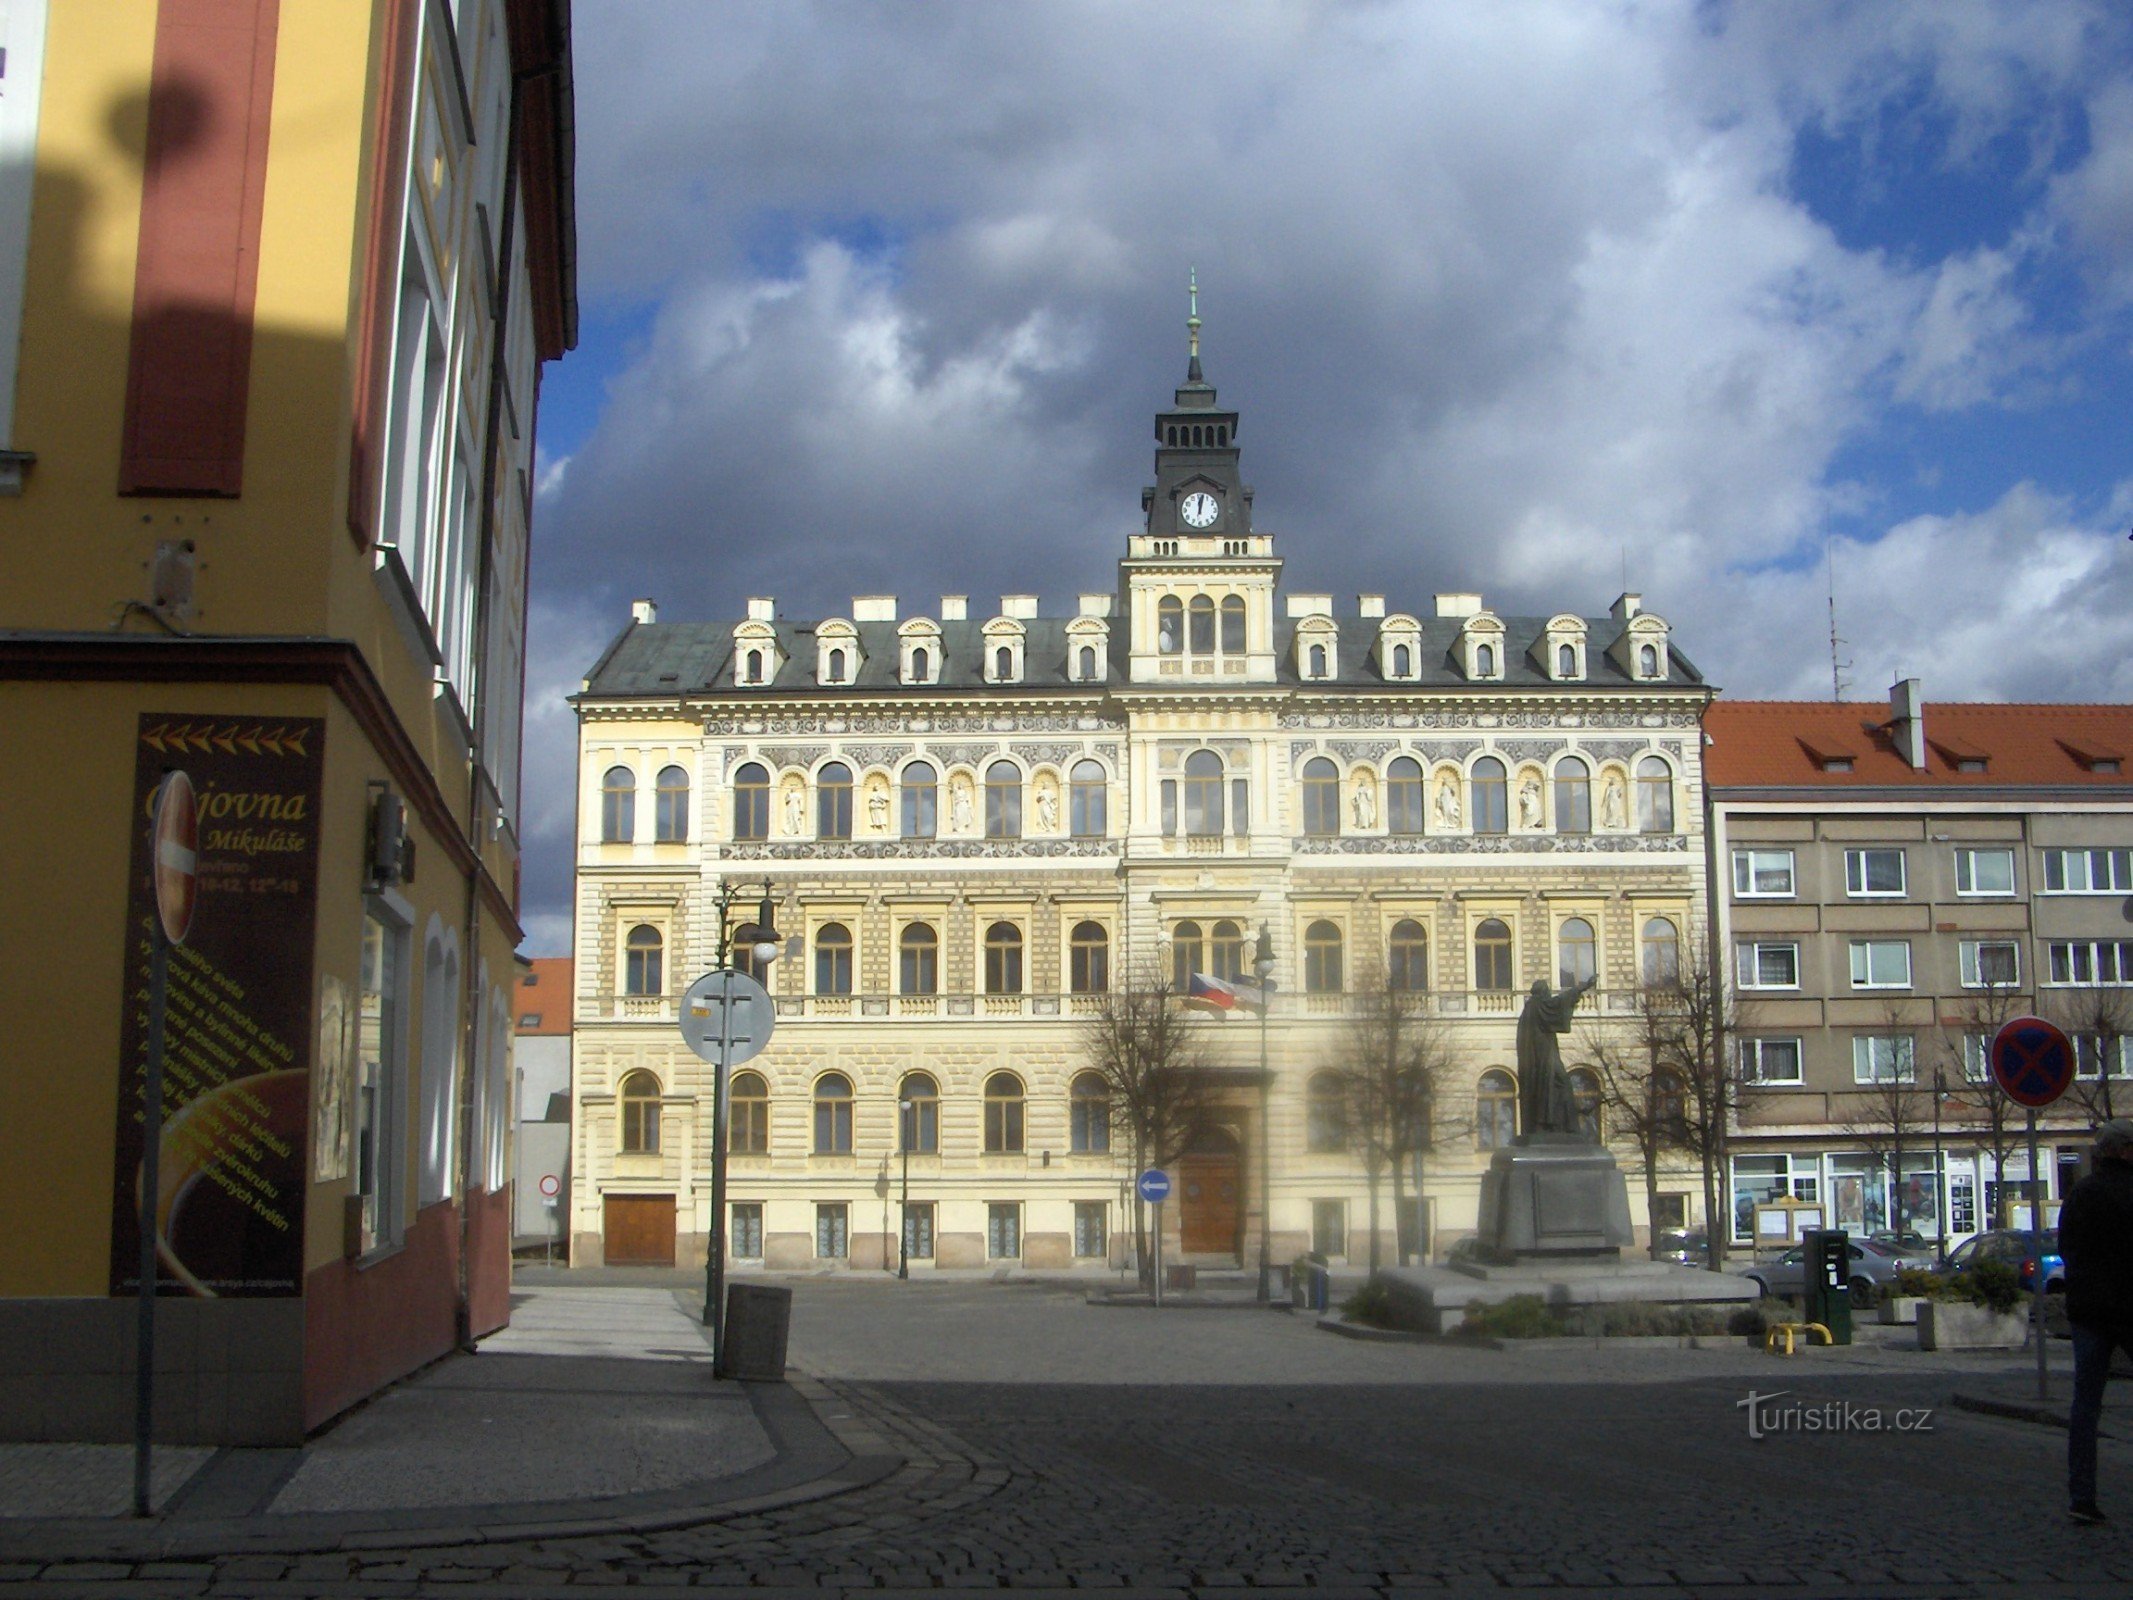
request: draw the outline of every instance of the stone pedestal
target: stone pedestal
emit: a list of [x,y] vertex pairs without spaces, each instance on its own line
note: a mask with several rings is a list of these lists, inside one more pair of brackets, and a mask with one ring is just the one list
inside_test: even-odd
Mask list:
[[1625,1179],[1613,1154],[1602,1146],[1586,1142],[1534,1143],[1495,1151],[1482,1185],[1478,1233],[1485,1255],[1498,1262],[1617,1259],[1622,1248],[1634,1246]]

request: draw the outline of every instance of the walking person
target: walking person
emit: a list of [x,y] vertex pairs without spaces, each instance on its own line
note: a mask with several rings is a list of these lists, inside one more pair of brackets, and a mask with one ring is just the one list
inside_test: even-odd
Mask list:
[[2074,1390],[2069,1423],[2068,1467],[2071,1520],[2080,1524],[2098,1524],[2107,1520],[2097,1504],[2097,1436],[2104,1391],[2114,1350],[2122,1348],[2133,1357],[2133,1119],[2114,1119],[2096,1129],[2093,1170],[2068,1194],[2059,1218],[2059,1239],[2066,1272],[2066,1308],[2071,1328],[2075,1362]]

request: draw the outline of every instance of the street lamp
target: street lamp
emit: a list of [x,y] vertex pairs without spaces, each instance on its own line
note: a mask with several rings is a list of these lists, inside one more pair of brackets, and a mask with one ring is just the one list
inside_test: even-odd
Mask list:
[[915,1101],[903,1098],[899,1103],[901,1112],[900,1141],[902,1148],[902,1170],[900,1212],[900,1232],[898,1278],[908,1280],[908,1255],[910,1239],[909,1214],[909,1161],[915,1117]]
[[1261,1231],[1258,1270],[1258,1300],[1263,1304],[1270,1302],[1270,1143],[1269,1120],[1270,1090],[1268,1047],[1268,1012],[1275,960],[1270,930],[1264,922],[1258,932],[1253,969],[1260,989],[1259,1159]]
[[1947,1256],[1947,1221],[1948,1197],[1944,1171],[1942,1125],[1942,1104],[1946,1094],[1945,1068],[1936,1064],[1933,1075],[1933,1160],[1935,1183],[1935,1207],[1937,1223],[1937,1260],[1945,1263]]
[[710,1329],[715,1371],[723,1362],[723,1312],[726,1236],[726,1188],[729,1129],[729,1068],[733,970],[729,958],[740,949],[746,949],[755,973],[767,968],[780,954],[780,937],[774,926],[770,882],[764,881],[755,921],[729,928],[729,912],[741,892],[740,885],[724,884],[718,899],[717,970],[721,979],[721,1038],[715,1066],[711,1164],[711,1217],[707,1243],[705,1325]]

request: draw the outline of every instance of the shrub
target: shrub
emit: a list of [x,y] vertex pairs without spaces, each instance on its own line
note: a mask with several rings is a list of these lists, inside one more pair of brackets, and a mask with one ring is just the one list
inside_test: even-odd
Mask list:
[[1933,1298],[1943,1298],[1946,1291],[1947,1281],[1943,1276],[1928,1269],[1905,1266],[1899,1268],[1895,1282],[1895,1293],[1902,1296]]
[[1775,1322],[1794,1319],[1784,1308],[1785,1302],[1754,1301],[1743,1304],[1733,1309],[1727,1319],[1727,1332],[1759,1340]]
[[1477,1300],[1468,1305],[1465,1318],[1457,1331],[1465,1335],[1511,1339],[1558,1337],[1569,1332],[1568,1325],[1551,1311],[1539,1295],[1518,1295],[1494,1306],[1488,1306]]
[[2002,1314],[2014,1313],[2023,1298],[2017,1269],[2004,1262],[1988,1260],[1953,1278],[1951,1286],[1960,1297]]
[[1377,1327],[1394,1327],[1392,1302],[1383,1284],[1373,1279],[1357,1289],[1344,1299],[1340,1309],[1347,1320]]

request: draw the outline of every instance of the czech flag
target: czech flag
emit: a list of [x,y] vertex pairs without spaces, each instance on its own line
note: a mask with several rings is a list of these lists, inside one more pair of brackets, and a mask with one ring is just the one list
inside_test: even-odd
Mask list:
[[1189,975],[1188,988],[1184,1000],[1188,1006],[1221,1014],[1235,1009],[1261,1014],[1265,1009],[1264,993],[1257,984],[1243,981],[1231,981],[1195,972]]

